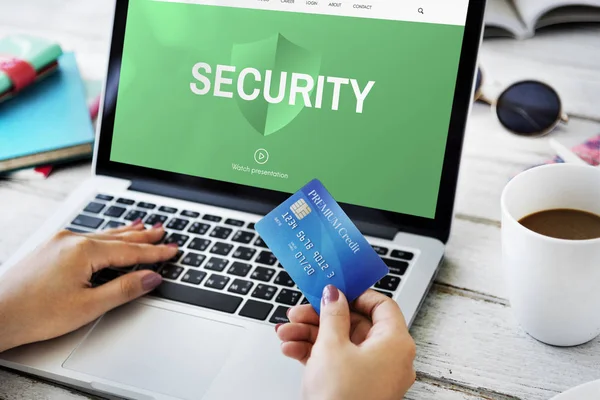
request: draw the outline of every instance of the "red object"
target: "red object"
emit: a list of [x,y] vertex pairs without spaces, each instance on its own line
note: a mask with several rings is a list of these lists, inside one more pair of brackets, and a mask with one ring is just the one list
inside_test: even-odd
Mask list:
[[0,71],[3,71],[10,79],[13,85],[13,92],[18,92],[35,81],[37,77],[37,73],[33,65],[26,61],[14,58],[6,60],[0,60]]
[[51,166],[41,166],[41,167],[34,168],[36,172],[40,173],[46,178],[50,175],[53,169],[53,167]]

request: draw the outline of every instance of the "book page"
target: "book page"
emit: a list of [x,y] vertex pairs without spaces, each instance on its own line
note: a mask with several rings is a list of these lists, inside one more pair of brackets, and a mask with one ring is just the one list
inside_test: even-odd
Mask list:
[[486,37],[497,36],[513,36],[519,38],[523,37],[526,33],[526,29],[524,24],[520,18],[511,0],[488,0],[487,2],[485,16],[485,33]]
[[600,0],[514,0],[514,3],[527,29],[532,32],[537,28],[554,24],[570,22],[579,22],[600,21],[598,18],[599,13],[594,8],[600,9]]

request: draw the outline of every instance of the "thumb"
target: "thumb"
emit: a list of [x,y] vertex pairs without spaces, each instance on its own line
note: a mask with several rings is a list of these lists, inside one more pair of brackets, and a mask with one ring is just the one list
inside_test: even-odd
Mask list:
[[161,284],[162,280],[161,275],[151,271],[138,271],[126,274],[103,285],[90,290],[92,295],[91,303],[99,316],[115,308],[140,297],[148,293]]
[[328,342],[342,342],[350,340],[350,311],[346,296],[333,285],[329,285],[324,288],[321,304],[320,313],[320,324],[317,342],[321,341]]

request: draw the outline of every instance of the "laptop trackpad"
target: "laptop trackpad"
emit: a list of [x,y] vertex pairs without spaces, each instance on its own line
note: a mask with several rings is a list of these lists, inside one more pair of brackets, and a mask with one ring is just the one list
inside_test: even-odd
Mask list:
[[215,321],[170,311],[137,303],[134,303],[116,310],[106,315],[64,363],[62,367],[123,384],[183,399],[201,399],[229,356],[230,352],[240,340],[245,328]]

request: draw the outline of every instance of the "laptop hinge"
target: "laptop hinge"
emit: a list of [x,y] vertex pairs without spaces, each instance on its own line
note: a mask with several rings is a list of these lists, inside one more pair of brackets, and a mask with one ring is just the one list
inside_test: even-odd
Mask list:
[[[169,184],[161,182],[146,180],[133,180],[131,185],[128,190],[135,191],[203,204],[220,207],[261,215],[266,215],[277,205],[272,202],[266,201],[260,202],[229,195],[222,195],[202,189],[193,189],[180,185]],[[380,238],[392,241],[399,230],[392,227],[379,225],[355,219],[352,220],[363,235]]]

